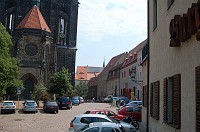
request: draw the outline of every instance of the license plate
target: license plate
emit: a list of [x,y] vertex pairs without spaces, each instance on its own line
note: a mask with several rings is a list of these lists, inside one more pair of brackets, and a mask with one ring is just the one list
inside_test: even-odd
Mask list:
[[61,108],[65,108],[67,107],[63,107]]
[[64,104],[66,103],[61,103]]

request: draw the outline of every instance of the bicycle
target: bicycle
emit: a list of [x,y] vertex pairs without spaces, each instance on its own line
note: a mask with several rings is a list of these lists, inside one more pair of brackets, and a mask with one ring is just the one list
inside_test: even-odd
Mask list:
[[122,119],[122,121],[130,124],[134,126],[137,131],[139,128],[139,123],[138,122],[134,120],[132,116],[127,116],[126,118]]

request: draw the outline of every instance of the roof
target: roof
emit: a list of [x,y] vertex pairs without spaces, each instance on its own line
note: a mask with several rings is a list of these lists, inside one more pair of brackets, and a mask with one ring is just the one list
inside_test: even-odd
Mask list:
[[96,77],[92,77],[94,78],[91,78],[87,84],[88,87],[97,86],[98,82],[98,78]]
[[143,48],[147,43],[147,39],[145,40],[139,44],[134,48],[130,51],[129,51],[128,55],[123,64],[122,67],[124,67],[128,65],[137,61],[137,52],[138,52],[143,49]]
[[87,111],[107,111],[105,112],[110,111],[112,110],[109,109],[91,109]]
[[114,66],[115,68],[115,65],[120,58],[124,53],[123,53],[121,54],[120,54],[116,56],[113,57],[109,62],[104,69],[100,74],[101,75],[103,75],[109,72],[109,70],[113,68]]
[[38,7],[35,5],[27,14],[19,24],[17,27],[17,29],[25,28],[38,29],[43,30],[48,32],[52,32],[51,31],[42,15]]
[[78,117],[98,117],[109,118],[105,115],[99,114],[79,114],[75,116]]
[[97,67],[83,66],[77,66],[77,68],[75,76],[75,80],[89,80],[94,77],[98,76],[103,69],[103,67]]

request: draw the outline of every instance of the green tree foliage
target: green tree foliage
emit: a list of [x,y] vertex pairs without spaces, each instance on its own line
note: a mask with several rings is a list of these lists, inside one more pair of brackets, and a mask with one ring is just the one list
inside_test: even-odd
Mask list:
[[77,92],[79,96],[86,97],[88,92],[88,87],[86,83],[86,82],[81,81],[78,85],[75,86],[75,91]]
[[47,92],[47,88],[43,85],[45,84],[40,83],[39,82],[36,86],[34,91],[32,95],[30,96],[33,98],[35,98],[33,99],[37,101],[42,100],[46,100],[50,99],[50,98]]
[[68,71],[69,70],[67,70],[64,68],[62,68],[62,70],[53,74],[53,75],[50,79],[50,84],[49,93],[54,94],[59,94],[59,96],[64,96],[64,95],[68,96],[71,95],[73,86],[72,85],[70,81],[70,75]]
[[6,94],[6,91],[12,91],[8,88],[13,88],[14,86],[16,90],[17,89],[17,85],[21,85],[22,87],[22,83],[19,81],[18,80],[18,76],[19,72],[17,64],[17,60],[10,55],[9,53],[10,49],[9,49],[12,45],[11,37],[6,31],[6,30],[0,22],[0,96],[3,96],[1,95]]

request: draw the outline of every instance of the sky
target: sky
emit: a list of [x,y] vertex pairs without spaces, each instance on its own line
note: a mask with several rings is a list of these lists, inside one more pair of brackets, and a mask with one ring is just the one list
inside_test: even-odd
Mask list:
[[79,0],[80,4],[79,5],[78,18],[77,43],[76,66],[86,66],[103,67],[103,62],[105,59],[105,66],[109,62],[111,58],[124,52],[128,52],[136,46],[141,42],[147,38],[147,0]]

